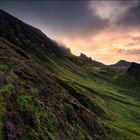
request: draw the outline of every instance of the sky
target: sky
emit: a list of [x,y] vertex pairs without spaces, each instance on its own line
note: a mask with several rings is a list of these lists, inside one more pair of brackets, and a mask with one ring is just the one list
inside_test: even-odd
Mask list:
[[27,0],[23,1],[17,0],[16,1],[12,0],[0,0],[0,8],[6,11],[15,16],[21,20],[29,24],[38,28],[43,32],[49,37],[63,44],[67,47],[70,48],[72,53],[78,56],[81,53],[83,53],[95,60],[102,62],[106,64],[111,64],[115,63],[120,60],[134,61],[140,63],[140,1],[133,0],[129,1],[123,0],[111,1],[100,0],[96,1],[90,0],[45,0]]

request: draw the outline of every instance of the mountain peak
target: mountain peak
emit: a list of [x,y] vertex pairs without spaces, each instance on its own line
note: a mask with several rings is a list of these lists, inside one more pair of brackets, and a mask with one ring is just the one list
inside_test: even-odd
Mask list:
[[120,60],[115,64],[120,65],[124,65],[122,66],[126,65],[130,65],[131,63],[131,62],[124,60]]
[[85,54],[81,53],[79,57],[79,58],[88,60],[92,60],[91,57],[87,57]]
[[110,66],[117,68],[121,68],[126,69],[130,67],[131,63],[131,62],[124,60],[119,60],[118,62]]

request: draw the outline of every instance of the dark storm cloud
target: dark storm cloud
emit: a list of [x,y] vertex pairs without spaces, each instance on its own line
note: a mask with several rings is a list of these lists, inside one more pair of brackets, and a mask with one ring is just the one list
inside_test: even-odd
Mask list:
[[139,25],[140,27],[140,1],[135,1],[138,3],[133,7],[132,7],[126,12],[121,15],[117,23],[118,24],[122,26],[127,27],[125,26],[134,28],[136,27],[136,29]]
[[20,2],[14,1],[16,2],[0,2],[0,8],[1,8],[8,11],[8,12],[12,13],[20,18],[23,18],[20,20],[24,20],[31,23],[36,22],[34,23],[42,24],[42,26],[51,28],[53,31],[70,35],[74,34],[79,35],[87,35],[92,33],[94,34],[101,30],[107,26],[109,25],[109,21],[106,19],[102,19],[98,16],[93,13],[89,7],[88,2],[82,1],[30,1]]

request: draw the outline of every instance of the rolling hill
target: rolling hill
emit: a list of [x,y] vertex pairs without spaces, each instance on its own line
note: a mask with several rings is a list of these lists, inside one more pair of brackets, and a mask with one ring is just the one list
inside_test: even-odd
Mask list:
[[69,49],[59,45],[48,37],[35,27],[30,26],[7,13],[0,9],[0,119],[0,140],[140,140],[140,82],[132,73],[137,70],[132,64],[128,70],[124,69],[114,68],[105,65],[90,58],[83,54],[82,53],[79,57],[72,54]]
[[111,65],[111,67],[117,68],[121,69],[120,68],[124,69],[128,69],[131,65],[133,63],[123,60],[118,61],[116,64]]

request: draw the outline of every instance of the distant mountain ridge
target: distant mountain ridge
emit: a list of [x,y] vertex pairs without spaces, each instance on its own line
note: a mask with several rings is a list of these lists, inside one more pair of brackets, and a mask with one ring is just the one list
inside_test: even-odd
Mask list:
[[130,62],[125,60],[121,60],[116,63],[112,65],[109,66],[116,68],[121,68],[128,69],[131,65],[132,62]]

